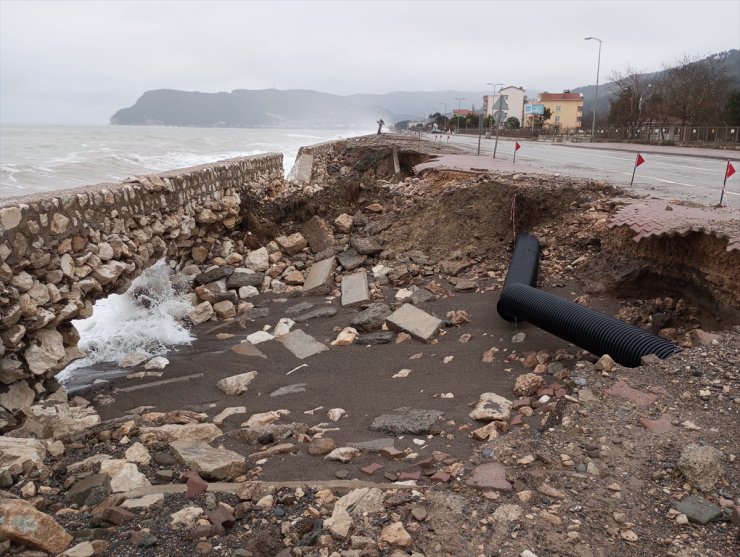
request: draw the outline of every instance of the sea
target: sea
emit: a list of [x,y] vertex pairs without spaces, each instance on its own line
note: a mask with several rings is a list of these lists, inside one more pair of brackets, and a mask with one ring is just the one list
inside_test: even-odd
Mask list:
[[[2,124],[0,128],[0,199],[122,180],[130,176],[149,174],[214,162],[225,159],[271,152],[283,152],[285,175],[292,169],[299,147],[369,133],[374,130],[351,130],[245,129],[136,126],[43,126]],[[96,381],[111,379],[132,372],[117,365],[125,355],[138,351],[149,357],[166,356],[170,351],[184,348],[197,349],[197,338],[184,318],[191,307],[170,285],[172,270],[166,261],[159,261],[137,278],[128,293],[111,295],[96,302],[91,318],[73,321],[80,334],[79,348],[86,356],[71,364],[56,377],[71,392],[83,390]],[[133,291],[150,293],[149,303],[144,307],[129,294]]]

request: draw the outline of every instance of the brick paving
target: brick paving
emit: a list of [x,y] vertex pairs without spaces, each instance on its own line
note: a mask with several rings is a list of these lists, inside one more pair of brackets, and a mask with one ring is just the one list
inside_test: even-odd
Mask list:
[[632,239],[638,243],[642,238],[668,236],[685,236],[692,232],[698,232],[728,239],[727,251],[740,250],[740,210],[727,207],[691,207],[658,200],[646,200],[620,207],[608,223],[609,228],[627,226],[638,234]]

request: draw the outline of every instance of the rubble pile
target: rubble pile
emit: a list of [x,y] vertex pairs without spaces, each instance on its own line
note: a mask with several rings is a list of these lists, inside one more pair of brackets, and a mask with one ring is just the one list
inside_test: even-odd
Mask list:
[[[515,174],[495,176],[443,171],[396,177],[390,145],[369,153],[352,144],[326,145],[312,151],[311,194],[299,199],[286,192],[260,204],[251,199],[245,226],[216,237],[202,258],[192,251],[174,263],[172,282],[194,306],[187,318],[204,344],[154,360],[131,354],[118,364],[132,372],[71,398],[61,388],[43,400],[20,386],[0,392],[5,421],[0,452],[0,554],[24,556],[318,556],[327,557],[621,555],[717,556],[738,545],[740,502],[737,437],[740,432],[740,326],[706,332],[704,309],[682,296],[612,297],[613,276],[600,264],[615,191],[603,183]],[[666,360],[646,356],[640,368],[624,368],[605,355],[598,358],[530,327],[511,325],[495,317],[495,300],[505,277],[514,233],[527,229],[542,242],[540,286],[682,342],[687,350]]]

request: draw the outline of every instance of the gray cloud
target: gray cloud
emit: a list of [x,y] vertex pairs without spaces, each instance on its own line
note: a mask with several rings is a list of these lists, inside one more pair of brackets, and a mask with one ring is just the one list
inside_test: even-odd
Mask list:
[[0,122],[105,123],[116,109],[133,104],[145,90],[160,88],[226,92],[237,88],[304,88],[339,94],[401,90],[482,90],[488,81],[501,81],[530,89],[555,91],[595,82],[597,43],[582,41],[589,34],[603,39],[601,80],[627,64],[652,72],[688,53],[704,55],[740,46],[740,3],[735,1],[505,2],[408,2],[308,1],[301,2],[193,1],[150,2],[93,0],[89,2],[0,0]]

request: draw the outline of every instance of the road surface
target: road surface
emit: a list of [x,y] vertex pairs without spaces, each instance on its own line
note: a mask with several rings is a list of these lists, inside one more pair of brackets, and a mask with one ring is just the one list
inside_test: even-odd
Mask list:
[[[731,159],[738,172],[728,180],[723,203],[740,209],[740,154],[736,151],[722,151],[709,157],[696,155],[652,153],[647,148],[642,153],[646,162],[637,169],[632,189],[638,194],[646,194],[654,197],[686,200],[708,205],[716,205],[719,201],[727,161],[716,157],[725,156]],[[565,144],[519,140],[522,148],[518,151],[516,161],[525,164],[530,171],[538,171],[601,180],[629,189],[636,154],[613,149],[593,148],[581,144],[576,147]],[[469,152],[477,153],[478,136],[450,135],[449,144],[459,146]],[[514,140],[499,138],[496,158],[512,161],[514,149]],[[482,138],[481,143],[481,156],[492,156],[495,140]],[[426,139],[434,141],[436,136],[425,135]],[[441,141],[447,142],[447,135],[441,137]]]

